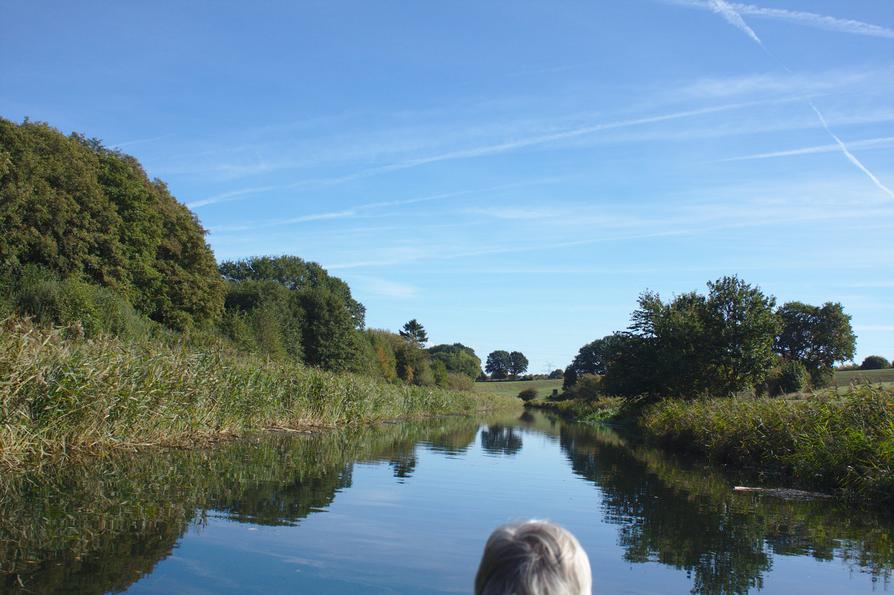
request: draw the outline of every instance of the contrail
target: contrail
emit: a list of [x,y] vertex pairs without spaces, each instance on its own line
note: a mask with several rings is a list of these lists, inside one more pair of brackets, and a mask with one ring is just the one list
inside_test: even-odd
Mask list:
[[[816,114],[823,127],[832,138],[846,158],[859,169],[881,190],[894,199],[894,193],[886,186],[850,151],[846,145],[830,128],[823,114],[809,98],[804,99]],[[777,61],[787,72],[792,72],[781,60],[774,58],[754,31],[744,20],[738,12],[724,0],[712,0],[712,9],[730,23],[742,31],[757,44],[769,56]]]
[[816,114],[825,129],[828,133],[835,141],[845,156],[857,167],[881,190],[886,193],[892,198],[894,198],[894,192],[886,186],[867,168],[851,153],[843,141],[830,129],[824,116],[811,100],[808,99],[807,102]]
[[711,0],[711,7],[714,12],[720,15],[731,24],[742,31],[763,48],[763,43],[752,28],[747,24],[738,12],[734,9],[724,0]]

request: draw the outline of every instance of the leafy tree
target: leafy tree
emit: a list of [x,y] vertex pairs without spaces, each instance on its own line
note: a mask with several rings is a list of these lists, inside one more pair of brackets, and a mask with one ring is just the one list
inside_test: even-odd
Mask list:
[[512,362],[510,353],[504,350],[495,350],[489,354],[486,361],[485,370],[492,377],[496,379],[503,379],[509,376],[512,368]]
[[434,362],[439,361],[443,362],[447,370],[452,373],[463,374],[472,379],[477,378],[481,372],[481,362],[472,348],[466,346],[460,343],[455,343],[451,345],[442,344],[433,346],[427,350]]
[[401,331],[399,332],[400,336],[409,341],[418,347],[423,347],[428,340],[427,334],[422,324],[415,319],[413,319],[405,323]]
[[820,307],[810,305],[799,302],[787,302],[776,311],[781,323],[781,329],[774,342],[774,350],[784,358],[801,362],[807,370],[816,386],[821,385],[823,379],[831,377],[831,371],[836,362],[853,359],[856,339],[850,324],[851,317],[844,313],[841,303],[826,303]]
[[562,379],[564,375],[564,373],[562,369],[556,369],[549,373],[548,378],[552,380],[555,380]]
[[616,334],[612,348],[607,351],[604,384],[606,393],[619,395],[658,394],[691,397],[704,392],[720,395],[730,394],[760,384],[765,378],[773,361],[773,343],[778,327],[778,319],[773,311],[775,300],[736,277],[725,277],[715,282],[708,282],[708,296],[691,293],[683,294],[665,304],[657,294],[647,292],[640,296],[639,307],[631,317],[632,324],[628,333]]
[[864,359],[860,366],[860,370],[869,370],[884,369],[890,367],[890,363],[884,357],[876,355],[871,355]]
[[308,288],[321,288],[326,289],[341,299],[350,315],[356,329],[363,329],[365,324],[365,306],[353,299],[349,286],[342,280],[329,275],[327,271],[317,263],[305,261],[297,256],[283,255],[254,257],[237,261],[225,261],[219,266],[220,274],[231,281],[262,280],[276,281],[291,290],[302,290]]
[[573,397],[580,400],[589,401],[595,400],[602,395],[602,377],[594,374],[583,374],[574,385],[573,390]]
[[297,292],[296,297],[304,316],[302,327],[302,344],[305,360],[310,365],[334,371],[347,370],[351,365],[356,351],[354,322],[343,302],[341,297],[326,288],[307,288]]
[[704,345],[710,367],[703,372],[716,374],[712,387],[714,394],[731,394],[756,385],[765,378],[773,359],[772,347],[778,328],[778,320],[773,311],[775,299],[734,276],[707,283],[709,291],[706,302],[705,331],[708,342]]
[[510,360],[510,366],[509,371],[512,376],[517,376],[523,373],[527,370],[529,363],[527,358],[520,352],[514,351],[509,354]]
[[808,372],[803,363],[797,360],[782,360],[780,364],[771,371],[768,381],[768,392],[772,395],[777,395],[798,392],[804,390],[807,386],[810,379]]
[[18,275],[27,264],[37,265],[62,278],[77,278],[112,289],[148,317],[176,329],[186,329],[196,325],[205,326],[217,321],[222,311],[224,291],[211,250],[205,242],[204,231],[193,214],[172,196],[163,182],[149,180],[139,163],[132,157],[104,148],[100,141],[75,134],[68,137],[47,125],[26,121],[20,125],[0,118],[0,263],[2,269]]
[[609,356],[613,353],[616,346],[616,339],[614,335],[610,335],[593,341],[581,347],[571,364],[577,377],[587,374],[591,374],[604,375],[607,370],[608,360]]

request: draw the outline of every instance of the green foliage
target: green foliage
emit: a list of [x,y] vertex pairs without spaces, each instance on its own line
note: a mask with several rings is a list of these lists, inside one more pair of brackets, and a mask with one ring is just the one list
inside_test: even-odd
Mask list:
[[357,337],[355,333],[354,322],[341,297],[327,289],[318,287],[304,289],[297,292],[296,299],[304,317],[301,327],[302,345],[305,362],[310,365],[333,371],[345,371],[351,367],[355,357]]
[[851,317],[844,313],[841,303],[827,303],[820,307],[810,305],[799,302],[787,302],[776,311],[781,323],[781,329],[775,340],[774,350],[786,359],[800,361],[810,374],[814,386],[825,386],[831,379],[831,371],[835,363],[852,359],[854,355],[856,339],[850,324]]
[[837,490],[846,497],[857,496],[874,499],[879,502],[890,501],[894,495],[894,393],[869,385],[853,386],[843,396],[832,392],[807,399],[790,400],[775,398],[726,398],[694,401],[687,403],[667,399],[647,410],[641,424],[648,434],[669,446],[692,451],[699,451],[720,462],[784,473],[806,487]]
[[442,387],[448,387],[448,371],[446,366],[443,361],[439,361],[431,361],[430,365],[435,385]]
[[773,360],[772,346],[779,322],[773,311],[775,300],[736,277],[724,277],[715,282],[708,282],[708,294],[703,296],[693,292],[680,295],[665,304],[657,294],[647,292],[640,296],[638,309],[632,314],[630,332],[616,334],[599,345],[599,355],[606,371],[604,382],[606,393],[626,396],[642,394],[690,397],[703,393],[726,395],[754,387],[763,382]]
[[571,391],[571,397],[583,401],[592,401],[598,399],[603,395],[602,382],[602,376],[591,374],[585,374],[580,376]]
[[563,380],[562,388],[565,390],[569,390],[577,382],[578,376],[576,369],[573,365],[568,365],[565,369],[562,376]]
[[281,284],[271,280],[257,281],[250,280],[241,282],[228,282],[225,300],[225,316],[221,324],[222,333],[243,349],[278,358],[290,358],[296,361],[304,361],[303,338],[303,327],[302,322],[305,317],[297,294],[287,289]]
[[562,369],[556,369],[549,373],[548,378],[553,380],[558,379],[563,379],[564,375],[564,373]]
[[525,402],[528,402],[538,397],[538,391],[534,388],[526,388],[518,393],[518,398]]
[[423,326],[415,318],[405,323],[399,333],[405,340],[412,342],[416,347],[423,347],[428,340],[427,334]]
[[112,289],[152,319],[179,330],[214,323],[221,314],[223,290],[214,259],[197,219],[158,181],[150,181],[136,159],[104,148],[99,141],[75,134],[69,137],[46,125],[27,122],[17,125],[0,117],[0,238],[0,268],[18,275],[27,264],[40,266],[63,279],[72,277]]
[[510,353],[504,350],[495,350],[488,355],[485,367],[485,371],[495,379],[503,379],[508,377],[512,368],[512,363]]
[[510,363],[509,370],[510,374],[515,377],[523,373],[527,370],[529,363],[528,359],[524,355],[522,352],[514,351],[509,354]]
[[474,380],[481,374],[481,362],[472,348],[466,346],[460,343],[455,343],[451,345],[442,344],[433,346],[427,350],[430,355],[433,362],[438,361],[443,362],[449,372],[461,374],[465,375]]
[[805,366],[800,361],[794,360],[781,360],[771,371],[766,382],[767,386],[767,392],[772,396],[800,392],[807,388],[810,381],[810,376]]
[[237,261],[225,261],[219,267],[220,272],[226,279],[237,282],[250,281],[275,281],[290,290],[297,291],[309,289],[323,289],[340,298],[348,312],[356,329],[363,329],[365,324],[365,307],[354,299],[347,284],[341,279],[329,275],[327,271],[317,263],[305,261],[297,256],[282,255],[254,257]]
[[103,334],[110,334],[127,338],[137,338],[151,331],[151,322],[136,312],[125,299],[110,289],[90,284],[73,277],[60,280],[48,270],[28,264],[16,281],[10,285],[10,302],[15,313],[33,318],[42,324],[68,327],[70,333],[93,337]]
[[891,367],[889,362],[884,357],[876,355],[871,355],[864,359],[860,366],[860,370],[872,370],[883,369]]

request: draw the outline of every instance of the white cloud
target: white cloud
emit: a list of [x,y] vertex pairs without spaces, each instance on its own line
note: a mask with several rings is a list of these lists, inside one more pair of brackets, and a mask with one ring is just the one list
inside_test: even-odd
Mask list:
[[351,278],[358,281],[360,291],[381,297],[385,297],[405,299],[412,298],[418,295],[419,291],[418,287],[411,285],[387,280],[382,278],[365,276],[355,276]]

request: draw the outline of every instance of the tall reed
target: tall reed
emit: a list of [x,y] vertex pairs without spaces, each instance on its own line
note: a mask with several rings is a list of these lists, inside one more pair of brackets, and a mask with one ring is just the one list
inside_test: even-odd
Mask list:
[[18,466],[31,459],[72,451],[152,444],[184,444],[224,434],[269,427],[291,428],[353,424],[452,413],[469,413],[476,410],[515,405],[515,400],[479,394],[380,382],[363,376],[334,373],[211,347],[204,349],[166,346],[154,341],[129,342],[110,337],[67,338],[64,330],[38,327],[25,320],[8,317],[0,326],[0,465]]
[[664,444],[677,449],[701,452],[716,461],[780,474],[803,486],[836,491],[842,496],[867,498],[882,501],[894,501],[894,394],[891,390],[866,384],[852,386],[842,395],[833,391],[796,399],[772,398],[725,398],[690,401],[666,400],[647,409],[640,423],[647,434]]

